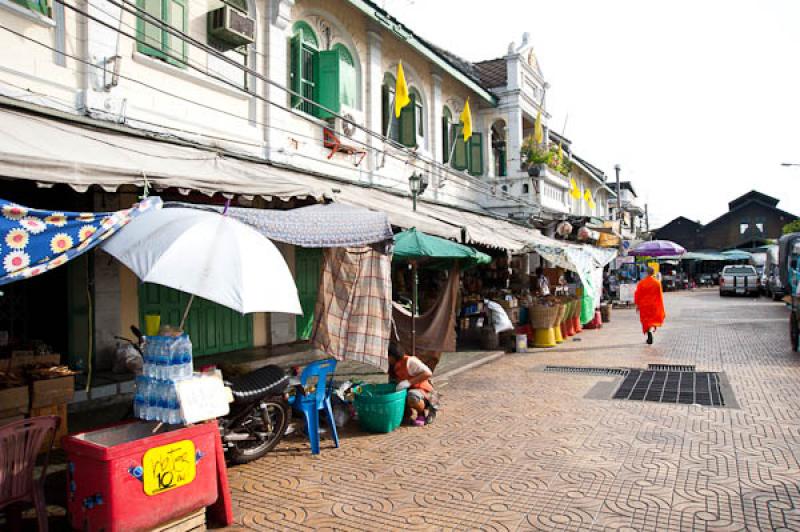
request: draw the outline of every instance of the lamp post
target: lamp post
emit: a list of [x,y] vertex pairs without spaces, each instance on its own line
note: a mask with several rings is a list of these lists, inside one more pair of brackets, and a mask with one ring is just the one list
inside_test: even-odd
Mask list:
[[408,178],[409,186],[412,196],[413,211],[416,211],[417,199],[418,196],[424,193],[429,183],[423,174],[415,172]]
[[614,166],[616,177],[616,183],[617,205],[617,212],[615,218],[619,218],[621,213],[621,200],[620,179],[620,175],[621,167],[618,163]]

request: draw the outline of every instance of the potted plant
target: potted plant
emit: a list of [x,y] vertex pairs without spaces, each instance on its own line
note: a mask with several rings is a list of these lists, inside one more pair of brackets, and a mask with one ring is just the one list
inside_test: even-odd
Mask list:
[[521,151],[521,159],[523,163],[523,169],[527,170],[529,175],[533,177],[540,175],[541,165],[549,164],[551,157],[551,153],[543,146],[536,142],[533,135],[530,135],[523,140]]

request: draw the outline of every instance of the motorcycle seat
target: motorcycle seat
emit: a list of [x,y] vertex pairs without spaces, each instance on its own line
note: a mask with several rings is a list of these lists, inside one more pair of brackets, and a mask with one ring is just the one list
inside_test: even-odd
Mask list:
[[290,377],[279,367],[274,365],[268,365],[249,373],[232,379],[230,385],[235,403],[249,402],[264,396],[277,394],[283,392],[287,385]]

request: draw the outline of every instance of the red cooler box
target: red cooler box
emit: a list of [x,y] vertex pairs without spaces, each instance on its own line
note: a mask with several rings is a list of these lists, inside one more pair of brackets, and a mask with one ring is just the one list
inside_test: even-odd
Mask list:
[[158,423],[135,421],[64,437],[63,447],[68,457],[68,508],[72,527],[79,530],[112,532],[117,531],[144,531],[215,503],[218,495],[215,446],[219,431],[216,420],[188,427],[162,426],[157,433],[152,432]]

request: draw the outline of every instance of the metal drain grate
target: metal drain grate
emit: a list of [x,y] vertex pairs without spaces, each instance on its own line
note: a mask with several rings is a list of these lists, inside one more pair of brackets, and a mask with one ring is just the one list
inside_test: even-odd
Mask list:
[[636,370],[631,369],[615,394],[614,399],[681,404],[697,404],[707,406],[725,406],[724,399],[721,392],[719,374],[714,372],[670,371]]
[[559,366],[551,366],[549,365],[544,368],[543,372],[553,372],[578,374],[597,375],[624,376],[628,374],[629,370],[624,368],[607,368],[585,367]]
[[697,370],[695,365],[681,365],[659,364],[648,364],[648,370],[657,371],[689,372],[693,372]]

